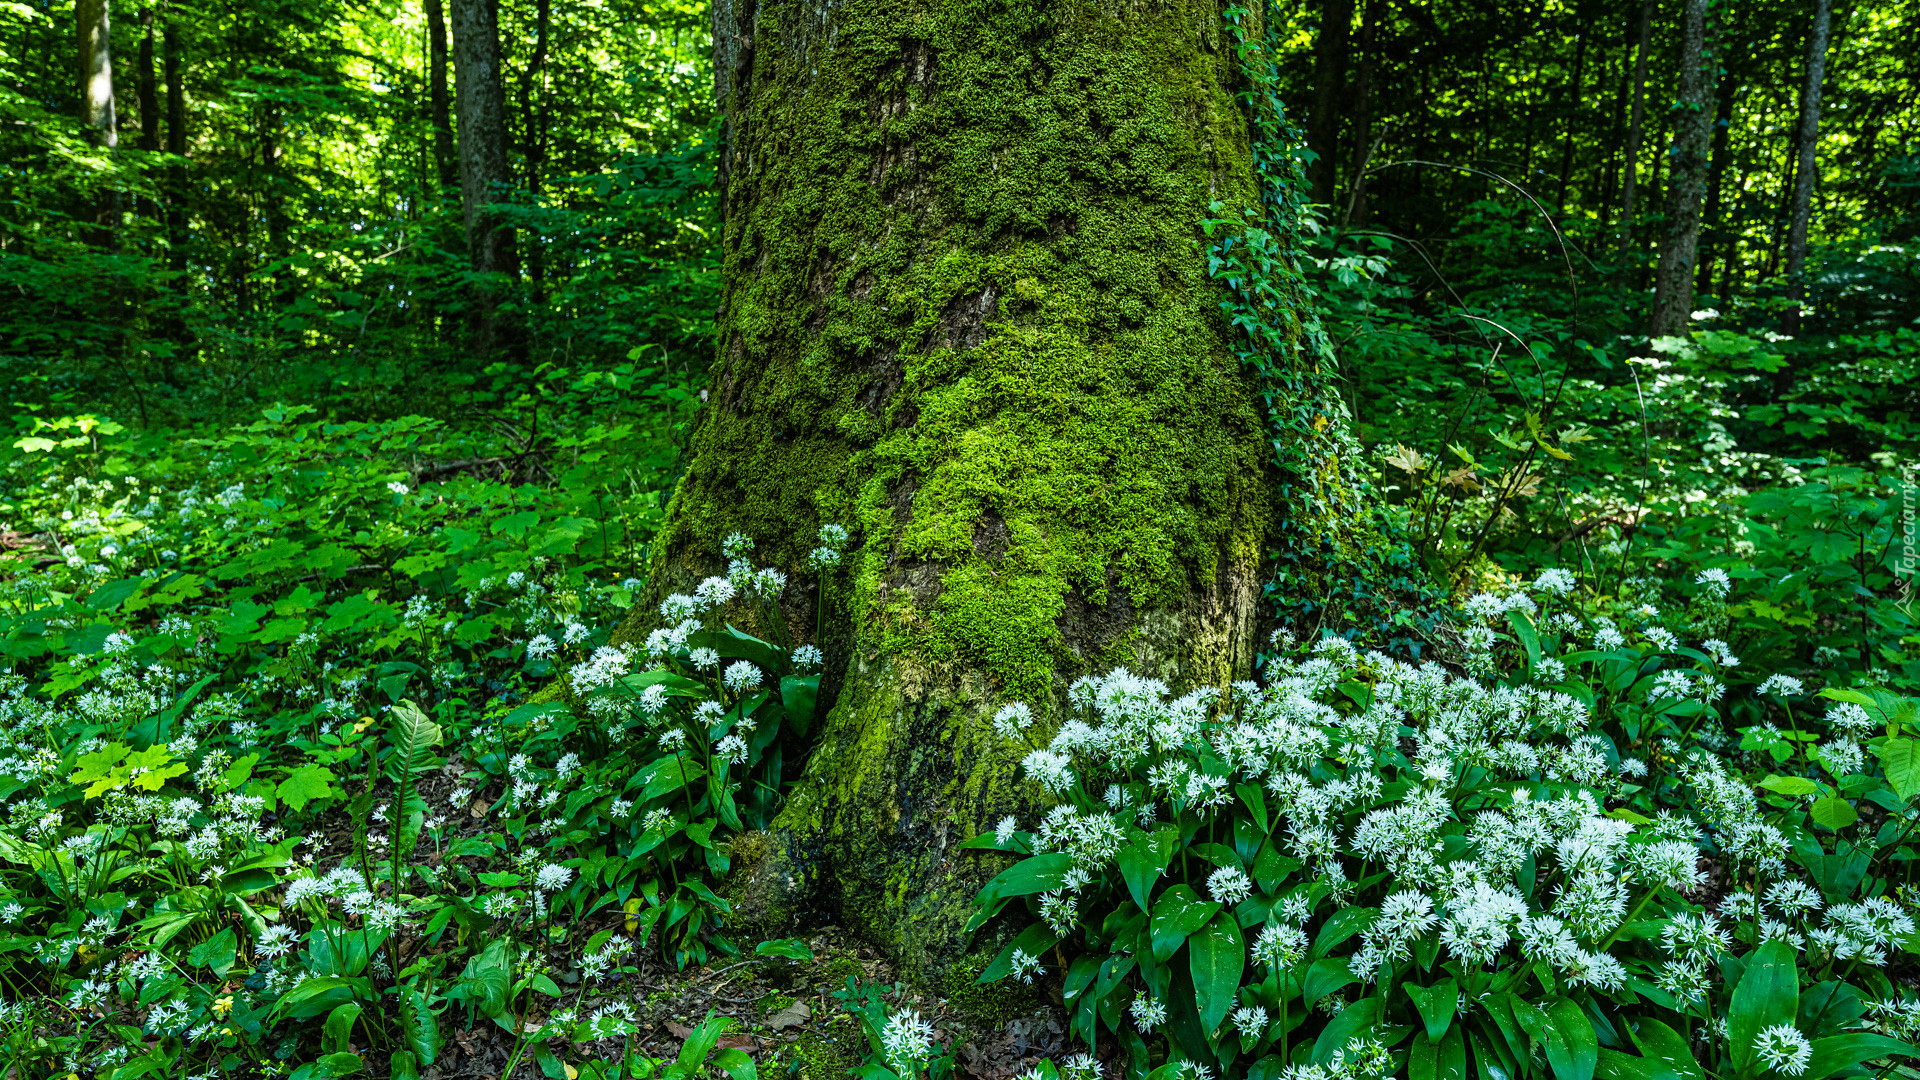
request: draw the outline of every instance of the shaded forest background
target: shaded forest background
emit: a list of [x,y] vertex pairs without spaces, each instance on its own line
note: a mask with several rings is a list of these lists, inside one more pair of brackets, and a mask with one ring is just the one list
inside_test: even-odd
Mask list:
[[[1303,256],[1334,343],[1342,393],[1427,558],[1457,572],[1496,547],[1536,557],[1596,528],[1639,521],[1632,504],[1750,490],[1818,464],[1890,469],[1911,450],[1920,214],[1920,18],[1912,0],[1549,0],[1473,3],[1326,0],[1273,10],[1286,24],[1283,77],[1321,224]],[[80,430],[82,414],[151,433],[249,418],[276,401],[301,401],[328,417],[375,419],[420,414],[492,429],[516,454],[566,437],[598,372],[614,378],[633,426],[651,431],[649,474],[626,493],[653,498],[668,489],[685,421],[709,361],[718,272],[711,53],[705,5],[679,0],[262,0],[246,3],[0,3],[0,369],[19,432]],[[1562,453],[1544,455],[1530,435],[1558,429]]]

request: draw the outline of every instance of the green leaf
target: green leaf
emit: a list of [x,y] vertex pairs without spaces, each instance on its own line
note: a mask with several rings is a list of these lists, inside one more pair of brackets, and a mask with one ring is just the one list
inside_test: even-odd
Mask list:
[[1756,1056],[1757,1034],[1765,1028],[1780,1024],[1793,1025],[1798,1012],[1798,976],[1794,947],[1778,938],[1767,941],[1748,955],[1745,970],[1733,993],[1728,1011],[1729,1034],[1735,1069],[1741,1076],[1756,1076],[1765,1069]]
[[233,927],[226,927],[206,941],[199,944],[190,951],[188,959],[192,966],[206,968],[213,972],[216,977],[224,977],[233,964],[237,954],[237,942]]
[[1212,920],[1187,939],[1191,972],[1197,995],[1196,1004],[1205,1030],[1211,1032],[1219,1026],[1235,1005],[1246,962],[1246,948],[1236,919],[1228,913]]
[[1168,963],[1190,935],[1208,922],[1222,906],[1217,902],[1201,900],[1189,885],[1180,884],[1167,889],[1153,904],[1150,919],[1151,948],[1155,959],[1162,963]]
[[276,796],[294,810],[302,810],[312,801],[333,796],[336,792],[331,786],[335,778],[331,771],[321,764],[309,763],[296,768],[276,789]]
[[441,743],[442,732],[412,700],[402,699],[391,708],[387,738],[392,750],[386,762],[385,772],[389,779],[398,783],[403,774],[419,774],[439,766],[439,759],[431,751]]
[[364,1070],[364,1063],[358,1054],[347,1052],[339,1052],[325,1055],[305,1067],[314,1070],[307,1074],[306,1080],[327,1080],[358,1075]]
[[361,1004],[349,1002],[336,1007],[330,1012],[323,1026],[321,1045],[323,1053],[335,1053],[348,1051],[352,1026],[362,1012]]
[[742,1050],[735,1048],[727,1048],[714,1055],[711,1063],[713,1067],[724,1071],[734,1080],[757,1080],[756,1068],[752,1057]]
[[433,1065],[442,1041],[436,1018],[424,994],[410,986],[401,991],[398,1011],[401,1032],[412,1054],[421,1065]]
[[1601,1047],[1597,1056],[1596,1076],[1603,1080],[1683,1080],[1674,1072],[1661,1060],[1650,1057],[1637,1057]]
[[1346,957],[1328,957],[1314,961],[1308,968],[1302,984],[1302,994],[1305,1005],[1310,1009],[1328,995],[1358,981]]
[[1030,956],[1044,958],[1061,940],[1043,923],[1035,923],[1007,944],[976,980],[977,984],[986,984],[994,982],[1011,974],[1013,954],[1017,951],[1023,952]]
[[1406,990],[1423,1021],[1428,1039],[1436,1043],[1447,1033],[1457,1012],[1459,999],[1459,989],[1456,980],[1449,978],[1431,987],[1423,987],[1407,984]]
[[504,938],[496,938],[489,942],[484,950],[470,959],[463,974],[463,980],[484,1013],[491,1017],[497,1017],[505,1012],[510,998],[515,952],[513,942]]
[[784,957],[797,960],[808,961],[814,958],[813,950],[801,939],[780,939],[760,942],[755,948],[755,955]]
[[1706,1080],[1694,1056],[1692,1049],[1686,1038],[1658,1019],[1644,1018],[1638,1022],[1638,1028],[1628,1027],[1629,1034],[1647,1057],[1684,1080]]
[[1882,762],[1887,778],[1895,793],[1903,800],[1908,800],[1920,793],[1920,740],[1909,738],[1896,738],[1887,740],[1874,750]]
[[1784,795],[1795,797],[1817,794],[1823,790],[1820,785],[1805,777],[1770,775],[1758,785],[1763,788]]
[[1031,895],[1059,889],[1072,865],[1072,856],[1064,852],[1052,852],[1026,858],[998,874],[981,890],[983,896],[989,894],[999,898]]
[[1354,1038],[1362,1035],[1377,1026],[1380,1015],[1381,998],[1366,997],[1347,1006],[1322,1029],[1313,1046],[1312,1059],[1314,1064],[1326,1064]]
[[1143,910],[1148,910],[1153,887],[1171,862],[1178,841],[1177,832],[1164,828],[1150,835],[1136,831],[1132,840],[1119,849],[1117,860],[1122,877],[1135,903]]
[[1334,949],[1367,927],[1376,915],[1375,909],[1362,907],[1347,907],[1337,912],[1327,920],[1316,937],[1310,953],[1315,958],[1326,956]]
[[1591,1021],[1577,1003],[1567,998],[1557,998],[1544,1009],[1556,1037],[1549,1040],[1547,1050],[1549,1064],[1558,1080],[1593,1080],[1597,1062],[1598,1041]]
[[804,737],[810,730],[817,704],[820,674],[806,676],[786,676],[781,679],[780,688],[781,703],[795,735]]
[[1466,1080],[1466,1053],[1461,1031],[1452,1027],[1438,1041],[1425,1033],[1415,1034],[1410,1049],[1408,1063],[1409,1080]]
[[1811,819],[1818,825],[1836,832],[1855,823],[1859,816],[1850,803],[1836,796],[1829,796],[1812,802],[1809,812]]
[[1920,1055],[1920,1048],[1882,1035],[1866,1033],[1850,1033],[1812,1040],[1813,1053],[1807,1071],[1799,1080],[1820,1080],[1869,1060],[1902,1056],[1910,1057]]
[[1517,609],[1510,609],[1507,613],[1509,622],[1527,654],[1529,671],[1538,666],[1542,655],[1538,635],[1529,617],[1523,612]]

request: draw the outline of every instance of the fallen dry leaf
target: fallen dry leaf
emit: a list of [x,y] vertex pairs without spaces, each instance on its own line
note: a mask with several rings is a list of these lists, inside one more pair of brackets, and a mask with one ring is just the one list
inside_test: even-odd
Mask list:
[[798,1026],[810,1020],[811,1008],[804,1002],[794,1002],[794,1003],[774,1013],[767,1021],[767,1027],[773,1031],[779,1031]]

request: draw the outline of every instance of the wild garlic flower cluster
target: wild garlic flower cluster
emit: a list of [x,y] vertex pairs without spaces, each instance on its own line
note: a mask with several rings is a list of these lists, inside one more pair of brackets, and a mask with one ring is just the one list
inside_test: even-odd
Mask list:
[[[1099,923],[1099,913],[1082,916],[1080,904],[1120,879],[1115,861],[1131,832],[1178,820],[1233,836],[1232,821],[1272,813],[1272,843],[1300,867],[1280,881],[1256,882],[1245,866],[1221,865],[1204,873],[1203,894],[1231,908],[1258,894],[1279,901],[1268,924],[1249,934],[1253,959],[1271,968],[1289,966],[1305,956],[1319,897],[1376,909],[1347,961],[1364,983],[1427,938],[1468,968],[1495,968],[1521,961],[1549,964],[1568,984],[1617,991],[1631,975],[1608,946],[1654,895],[1678,896],[1703,885],[1700,857],[1710,841],[1735,867],[1775,881],[1763,935],[1788,937],[1839,958],[1879,959],[1914,923],[1888,900],[1835,906],[1815,925],[1818,893],[1784,877],[1787,838],[1764,820],[1751,788],[1705,754],[1680,764],[1708,816],[1706,827],[1671,811],[1647,821],[1608,816],[1603,800],[1645,769],[1588,731],[1588,710],[1567,694],[1536,685],[1490,686],[1431,664],[1414,666],[1331,639],[1305,660],[1276,662],[1265,688],[1239,683],[1226,695],[1203,689],[1175,698],[1162,683],[1121,670],[1079,680],[1067,694],[1077,713],[1023,761],[1024,773],[1061,799],[1028,836],[1033,850],[1072,856],[1062,887],[1040,896],[1040,916],[1059,935]],[[1696,997],[1709,980],[1709,961],[1732,942],[1710,915],[1677,917],[1664,940],[1670,957],[1653,977],[1678,996]],[[1025,740],[1034,726],[1030,707],[1003,707],[995,721],[1003,736]],[[1165,1021],[1161,1007],[1142,997],[1132,1011],[1142,1032]],[[1364,706],[1337,708],[1337,687],[1369,686]],[[993,833],[1001,845],[1021,834],[1009,817]],[[1016,975],[1030,977],[1039,959],[1015,955]],[[1363,890],[1359,883],[1385,871],[1385,883]]]

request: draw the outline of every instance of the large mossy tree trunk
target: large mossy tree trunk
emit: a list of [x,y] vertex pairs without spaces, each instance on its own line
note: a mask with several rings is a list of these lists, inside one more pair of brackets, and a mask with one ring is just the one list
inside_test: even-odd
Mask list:
[[[1235,99],[1238,65],[1214,0],[1161,0],[1119,5],[1091,0],[840,0],[718,0],[714,18],[719,88],[727,115],[725,283],[717,359],[685,474],[652,552],[655,597],[721,569],[721,539],[740,531],[794,575],[783,602],[793,637],[813,641],[820,602],[831,708],[789,801],[735,888],[766,930],[788,920],[834,920],[875,937],[906,974],[925,985],[967,951],[961,933],[973,892],[1004,860],[956,845],[1034,802],[1016,767],[1023,750],[996,737],[989,717],[1011,700],[1050,714],[1073,676],[1122,664],[1182,687],[1247,677],[1257,647],[1263,550],[1281,523],[1269,433],[1222,316],[1200,223],[1211,201],[1250,207],[1256,199],[1247,121]],[[850,528],[854,550],[824,581],[799,570],[820,524]],[[644,608],[624,633],[644,634],[655,622]]]

